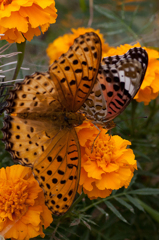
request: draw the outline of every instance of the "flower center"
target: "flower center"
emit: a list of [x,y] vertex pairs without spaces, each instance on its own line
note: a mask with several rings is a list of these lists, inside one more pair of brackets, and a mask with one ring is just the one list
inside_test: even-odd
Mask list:
[[12,221],[13,217],[19,217],[25,213],[27,209],[27,205],[28,191],[27,192],[28,185],[29,183],[22,179],[18,179],[15,181],[11,180],[5,181],[4,179],[0,179],[0,216],[4,218],[5,217],[9,217]]
[[12,0],[0,0],[0,5],[3,4],[4,6],[8,5],[12,3]]
[[95,143],[94,146],[95,156],[96,162],[97,160],[98,165],[103,164],[101,163],[105,164],[105,165],[110,163],[111,161],[112,163],[112,155],[114,152],[114,150],[115,148],[113,139],[109,135],[108,139],[100,139],[98,138]]

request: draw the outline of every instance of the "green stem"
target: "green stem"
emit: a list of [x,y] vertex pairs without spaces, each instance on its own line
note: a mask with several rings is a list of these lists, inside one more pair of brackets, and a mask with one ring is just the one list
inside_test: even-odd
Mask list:
[[148,127],[148,126],[151,122],[152,119],[156,113],[157,111],[158,113],[159,107],[156,103],[156,101],[155,99],[151,108],[151,112],[148,118],[147,119],[147,120],[144,126],[145,128]]
[[73,210],[71,209],[75,209],[74,208],[85,196],[86,195],[82,192],[81,196],[80,194],[79,196],[74,202],[67,212],[65,213],[67,214],[65,214],[59,218],[58,219],[57,223],[61,222],[63,220],[61,219],[67,218],[67,215]]
[[17,48],[18,52],[22,52],[19,54],[18,55],[18,59],[16,68],[14,74],[13,79],[14,81],[17,77],[20,69],[23,62],[25,50],[26,42],[26,41],[19,44],[17,42],[16,46],[17,44]]
[[138,104],[139,103],[135,100],[132,100],[132,104],[131,117],[131,134],[134,135],[134,131],[135,127],[134,124],[135,120],[134,122],[135,118],[135,114]]
[[138,36],[131,28],[130,26],[126,24],[126,21],[120,20],[122,24],[130,33],[134,38],[134,39],[138,40],[139,37]]
[[75,209],[74,208],[85,196],[86,195],[82,192],[81,196],[80,194],[79,196],[74,202],[70,208],[67,213],[71,212],[73,210],[71,209]]
[[90,205],[81,210],[81,212],[84,212],[93,207],[100,204],[101,203],[108,200],[113,199],[117,197],[123,196],[127,194],[127,192],[123,192],[123,193],[116,194],[115,196],[113,195],[107,197],[98,201],[98,202],[93,203]]

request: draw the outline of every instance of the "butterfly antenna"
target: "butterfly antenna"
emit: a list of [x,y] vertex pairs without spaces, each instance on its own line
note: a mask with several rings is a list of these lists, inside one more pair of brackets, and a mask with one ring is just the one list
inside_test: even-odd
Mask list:
[[[145,118],[145,119],[149,117],[146,116],[142,116],[144,117],[137,117],[133,119],[141,119]],[[117,122],[116,124],[120,123],[126,120],[131,120],[131,118],[127,118],[123,120]],[[119,126],[118,125],[118,127],[119,127]]]
[[116,124],[117,127],[121,129],[123,129],[118,125]]
[[93,148],[96,140],[100,134],[101,132],[101,130],[99,130],[99,132],[95,138],[92,145],[91,154],[93,152]]

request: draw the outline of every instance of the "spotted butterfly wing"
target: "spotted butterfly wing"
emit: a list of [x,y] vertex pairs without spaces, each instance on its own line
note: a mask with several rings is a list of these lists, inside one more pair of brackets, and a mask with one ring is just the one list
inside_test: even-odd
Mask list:
[[[95,33],[87,33],[86,37],[83,35],[76,39],[74,45],[70,47],[69,51],[65,54],[60,57],[58,63],[56,61],[51,65],[49,70],[51,75],[54,79],[54,82],[56,86],[57,91],[59,95],[59,100],[62,102],[66,109],[69,109],[69,111],[77,111],[81,106],[84,102],[86,98],[86,94],[89,95],[91,87],[95,81],[95,77],[99,68],[99,60],[101,57],[101,44],[99,44],[100,39],[94,39]],[[91,41],[93,37],[94,41]]]
[[66,54],[64,54],[56,61],[51,65],[47,73],[37,73],[26,77],[22,83],[16,84],[15,89],[10,92],[10,96],[7,100],[6,110],[9,114],[4,121],[4,126],[2,130],[3,134],[3,141],[5,142],[6,148],[11,154],[14,160],[17,161],[23,165],[31,167],[36,178],[44,191],[47,205],[52,212],[57,215],[63,214],[68,210],[72,203],[76,193],[78,185],[80,170],[80,148],[77,135],[74,126],[82,124],[84,118],[82,114],[76,112],[81,106],[90,93],[96,79],[101,58],[101,43],[99,37],[94,33],[87,33],[74,40],[76,41]]
[[107,57],[103,59],[98,73],[97,79],[93,88],[89,96],[83,105],[81,109],[85,114],[87,118],[93,121],[93,122],[109,129],[116,125],[111,121],[122,112],[134,97],[139,89],[142,83],[147,68],[148,62],[148,57],[147,53],[144,49],[140,48],[131,48],[126,54],[122,55],[118,55],[111,57]]

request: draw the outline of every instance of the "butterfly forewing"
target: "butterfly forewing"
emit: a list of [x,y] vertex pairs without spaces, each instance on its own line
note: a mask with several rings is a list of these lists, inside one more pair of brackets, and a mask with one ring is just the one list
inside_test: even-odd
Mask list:
[[77,111],[81,106],[85,100],[88,96],[95,82],[98,71],[101,58],[101,42],[99,37],[95,33],[91,32],[80,36],[74,42],[73,46],[71,46],[67,53],[61,56],[58,61],[57,61],[50,66],[49,72],[52,77],[59,95],[60,100],[69,111]]
[[126,54],[122,55],[118,55],[111,57],[107,57],[103,59],[99,70],[96,82],[93,88],[91,93],[88,98],[85,102],[81,109],[85,113],[87,118],[92,120],[98,124],[106,127],[106,122],[110,121],[120,114],[126,107],[130,102],[137,92],[142,84],[148,63],[148,57],[147,53],[144,49],[140,48],[131,48]]
[[26,77],[22,83],[16,84],[15,88],[10,92],[10,96],[7,100],[6,110],[10,115],[4,119],[3,136],[3,140],[6,144],[6,148],[11,154],[15,161],[32,168],[35,177],[44,191],[46,199],[46,203],[49,208],[54,214],[59,215],[63,214],[68,210],[72,203],[76,193],[79,181],[80,167],[80,147],[74,126],[81,124],[84,118],[81,113],[75,113],[77,112],[92,89],[97,74],[100,61],[101,51],[101,45],[99,37],[93,33],[86,33],[75,40],[74,44],[67,53],[61,56],[59,60],[52,65],[47,73],[37,73]]

